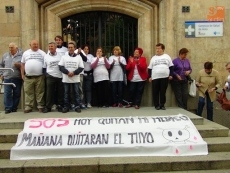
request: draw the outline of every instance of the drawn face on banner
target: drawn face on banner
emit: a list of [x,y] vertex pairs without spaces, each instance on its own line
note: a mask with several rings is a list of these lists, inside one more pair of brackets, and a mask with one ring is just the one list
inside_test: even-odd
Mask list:
[[182,129],[178,129],[180,128],[176,129],[167,129],[163,130],[163,134],[162,132],[163,137],[171,142],[176,142],[174,143],[180,142],[184,142],[190,138],[190,133],[186,128]]

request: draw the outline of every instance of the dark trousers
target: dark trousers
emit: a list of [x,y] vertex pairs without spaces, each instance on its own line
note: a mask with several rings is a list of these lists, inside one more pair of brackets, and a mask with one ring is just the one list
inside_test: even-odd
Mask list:
[[87,103],[91,104],[92,96],[92,89],[93,79],[93,75],[91,74],[86,75],[88,76],[83,76],[83,94],[84,92],[83,97],[84,95],[83,100],[83,101],[85,104],[89,104]]
[[109,106],[109,81],[107,80],[103,80],[105,81],[100,81],[96,83],[95,83],[97,95],[97,105],[100,107],[105,106]]
[[[213,102],[211,102],[210,98],[208,93],[207,92],[205,93],[206,97],[206,103],[207,115],[207,119],[211,121],[213,121]],[[201,97],[199,97],[198,104],[197,115],[202,116],[203,109],[205,104],[205,98]]]
[[79,92],[79,88],[80,82],[76,83],[63,83],[64,87],[64,107],[65,107],[69,108],[70,106],[70,99],[69,95],[71,87],[72,85],[72,90],[74,91],[73,95],[73,99],[75,107],[79,107],[80,105],[81,100]]
[[129,102],[132,102],[129,104],[140,106],[143,93],[145,85],[145,81],[142,81],[138,82],[130,82],[129,87]]
[[11,111],[13,110],[17,110],[18,105],[20,101],[21,95],[22,79],[4,79],[4,83],[13,83],[17,86],[15,87],[14,87],[11,85],[4,85],[4,102],[5,110]]
[[112,90],[113,100],[113,104],[115,104],[122,103],[123,97],[122,99],[123,95],[123,81],[113,81],[111,82]]
[[63,94],[64,86],[63,88],[62,78],[58,78],[51,76],[47,76],[46,79],[46,107],[51,109],[51,108],[53,105],[56,97],[57,103],[55,103],[55,104],[63,106],[63,100],[64,92]]
[[172,88],[174,92],[175,96],[178,106],[179,107],[184,109],[187,110],[187,106],[188,94],[188,81],[186,80],[177,81],[179,80],[173,80],[171,84],[172,84]]
[[154,106],[156,107],[160,106],[164,106],[166,102],[166,92],[168,85],[168,77],[166,78],[161,78],[152,80],[152,86],[153,96]]

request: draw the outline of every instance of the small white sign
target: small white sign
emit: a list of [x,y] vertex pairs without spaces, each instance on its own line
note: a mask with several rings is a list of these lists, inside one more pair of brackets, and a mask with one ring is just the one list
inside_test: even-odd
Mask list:
[[203,155],[208,155],[207,143],[202,138],[190,119],[185,115],[179,115],[139,117],[110,117],[80,118],[59,118],[37,119],[31,119],[26,121],[23,131],[19,133],[17,142],[11,150],[10,160],[16,160],[42,159],[55,158],[72,158],[95,157],[111,157],[134,156],[180,156]]
[[218,37],[223,36],[223,22],[219,21],[219,22],[206,21],[202,22],[197,21],[193,21],[191,22],[185,22],[185,37]]

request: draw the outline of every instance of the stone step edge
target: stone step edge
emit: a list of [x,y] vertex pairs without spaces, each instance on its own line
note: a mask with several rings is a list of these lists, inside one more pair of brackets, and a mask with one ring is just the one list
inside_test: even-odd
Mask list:
[[141,171],[147,172],[155,171],[180,171],[197,170],[204,169],[202,170],[225,169],[230,169],[230,152],[217,152],[215,153],[209,153],[209,155],[203,156],[193,156],[185,157],[187,156],[175,157],[128,157],[120,158],[122,157],[110,158],[90,158],[68,159],[54,159],[40,160],[18,161],[11,161],[7,159],[1,159],[0,166],[0,170],[8,171],[6,169],[18,169],[25,172],[32,172],[39,168],[39,172],[48,173],[54,173],[60,170],[64,170],[68,167],[69,172],[76,169],[80,172],[104,172],[119,173]]

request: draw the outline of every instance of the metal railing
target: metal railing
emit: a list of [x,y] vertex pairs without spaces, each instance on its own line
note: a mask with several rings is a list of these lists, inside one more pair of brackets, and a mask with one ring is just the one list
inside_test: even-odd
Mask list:
[[[4,83],[4,79],[2,83],[0,83],[0,85],[13,85],[11,86],[15,87],[17,86],[13,83]],[[11,68],[0,68],[0,71],[9,70],[11,70],[13,72],[15,71]]]

